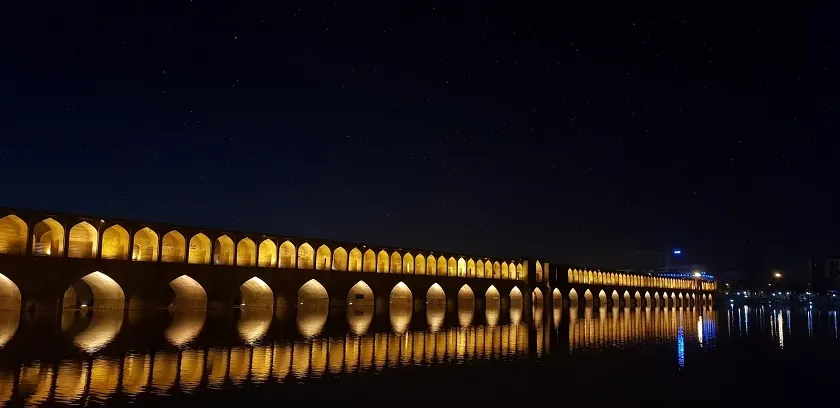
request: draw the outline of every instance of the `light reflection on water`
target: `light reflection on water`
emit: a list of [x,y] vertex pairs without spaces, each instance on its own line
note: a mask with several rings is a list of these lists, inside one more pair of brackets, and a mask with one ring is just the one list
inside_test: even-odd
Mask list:
[[[166,395],[274,383],[312,382],[322,377],[357,375],[441,364],[468,364],[481,360],[509,361],[533,358],[545,359],[564,354],[590,355],[616,349],[657,346],[669,347],[676,368],[691,367],[695,353],[717,348],[719,329],[727,332],[723,339],[751,334],[770,340],[774,348],[786,349],[824,334],[834,342],[838,335],[836,311],[799,310],[792,321],[790,309],[766,307],[726,307],[726,324],[717,327],[717,310],[705,308],[551,307],[534,306],[529,310],[492,304],[485,309],[464,303],[447,312],[445,304],[434,304],[418,312],[410,304],[393,304],[385,311],[376,311],[372,304],[335,311],[323,306],[293,309],[286,318],[271,309],[243,309],[231,318],[193,311],[168,313],[166,321],[125,319],[121,313],[63,314],[56,330],[61,333],[27,354],[26,344],[9,338],[0,353],[22,358],[6,358],[0,368],[0,401],[33,405],[48,402],[66,403],[107,402],[120,395],[131,401],[143,395]],[[158,337],[132,343],[138,332]],[[48,348],[55,351],[42,354]]]

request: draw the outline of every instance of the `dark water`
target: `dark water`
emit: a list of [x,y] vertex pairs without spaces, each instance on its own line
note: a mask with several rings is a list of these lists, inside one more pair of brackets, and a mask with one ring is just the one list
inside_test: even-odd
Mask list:
[[623,404],[662,403],[684,405],[804,404],[834,400],[840,375],[840,346],[837,311],[825,310],[728,307],[717,309],[584,308],[524,311],[519,309],[473,312],[469,310],[379,313],[368,310],[335,311],[312,310],[275,313],[252,309],[225,314],[150,312],[138,313],[66,312],[61,316],[22,316],[10,312],[0,317],[0,403],[7,405],[198,404],[340,403],[348,406],[385,403],[453,405],[478,401],[511,403],[540,402],[555,404]]

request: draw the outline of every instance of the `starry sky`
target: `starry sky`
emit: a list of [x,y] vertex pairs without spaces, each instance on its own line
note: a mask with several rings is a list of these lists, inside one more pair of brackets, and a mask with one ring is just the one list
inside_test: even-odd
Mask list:
[[687,262],[705,264],[711,273],[733,270],[760,277],[777,268],[804,278],[808,257],[839,253],[837,196],[838,48],[831,11],[791,3],[657,4],[589,2],[337,1],[242,2],[174,1],[46,1],[7,5],[0,22],[6,32],[0,75],[0,174],[4,175],[0,205],[434,249],[513,258],[539,255],[552,261],[607,268],[647,268],[662,265],[660,253],[680,246]]

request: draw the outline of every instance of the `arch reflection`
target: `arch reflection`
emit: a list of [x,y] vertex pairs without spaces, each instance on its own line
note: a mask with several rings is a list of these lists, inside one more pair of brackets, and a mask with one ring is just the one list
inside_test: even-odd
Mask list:
[[273,310],[270,308],[252,307],[241,308],[241,314],[237,326],[237,330],[241,339],[248,344],[254,344],[264,337],[270,327],[273,316]]
[[182,309],[172,308],[170,311],[171,317],[171,321],[164,331],[164,335],[168,342],[176,347],[180,347],[187,344],[195,339],[201,331],[204,325],[206,318],[206,311],[203,309]]
[[93,353],[101,349],[111,342],[118,334],[122,326],[124,315],[123,310],[98,310],[92,314],[88,327],[83,331],[74,337],[73,341],[76,346],[89,353]]

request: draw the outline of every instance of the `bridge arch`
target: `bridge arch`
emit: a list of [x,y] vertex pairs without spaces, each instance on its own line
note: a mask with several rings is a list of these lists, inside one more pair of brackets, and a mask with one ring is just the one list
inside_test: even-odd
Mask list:
[[463,307],[473,308],[475,303],[475,296],[473,291],[469,285],[465,284],[459,289],[457,296],[458,304],[459,309]]
[[612,306],[614,307],[618,307],[620,302],[620,298],[619,294],[617,290],[613,290],[612,295],[611,293]]
[[260,244],[258,248],[258,257],[257,266],[262,267],[277,267],[277,247],[272,239],[264,239]]
[[413,304],[413,295],[409,287],[405,283],[401,281],[394,286],[391,291],[389,295],[389,299],[390,307],[394,307],[398,306],[402,307],[407,306],[410,308]]
[[[21,293],[17,285],[10,279],[4,275],[0,273],[0,310],[9,311],[18,311],[21,307]],[[3,343],[0,343],[1,347]]]
[[624,303],[625,301],[624,306],[626,307],[630,307],[631,303],[631,296],[629,292],[630,291],[625,290],[624,295],[623,293]]
[[642,299],[640,292],[638,291],[636,291],[634,295],[635,303],[636,301],[635,306],[640,308]]
[[158,234],[148,227],[144,227],[135,233],[132,254],[132,260],[144,262],[156,262],[158,259]]
[[402,258],[399,252],[395,251],[390,255],[390,273],[395,274],[402,274]]
[[301,244],[298,249],[297,266],[298,269],[315,269],[314,259],[315,255],[313,247],[309,243],[305,243]]
[[253,277],[246,281],[239,287],[241,299],[241,306],[249,308],[273,308],[274,304],[274,295],[272,290],[266,282],[257,277]]
[[376,255],[372,249],[367,249],[364,254],[363,267],[363,272],[376,272]]
[[[174,297],[169,308],[178,309],[205,309],[207,306],[207,297],[205,289],[195,280],[187,275],[182,275],[169,282],[170,287],[174,293]],[[203,317],[202,324],[203,326]]]
[[414,259],[412,255],[413,254],[406,252],[403,257],[403,262],[402,273],[407,274],[414,274]]
[[537,305],[542,306],[544,301],[543,294],[539,287],[535,287],[532,293],[532,300],[534,305]]
[[446,259],[442,256],[439,256],[437,260],[437,276],[447,276],[447,263]]
[[458,269],[457,262],[454,257],[450,257],[447,262],[447,276],[454,277],[458,276]]
[[501,302],[501,298],[500,294],[498,290],[494,285],[490,285],[485,293],[485,307],[487,308],[491,307],[491,305],[495,306],[499,306]]
[[429,288],[426,294],[426,315],[428,324],[432,332],[437,332],[441,327],[445,316],[446,306],[446,297],[445,293],[439,284],[435,283]]
[[485,278],[484,262],[480,259],[476,261],[475,276],[477,278],[481,278],[481,279]]
[[320,245],[316,253],[316,257],[315,270],[330,270],[331,268],[332,250],[326,245]]
[[246,237],[237,242],[236,255],[236,265],[239,266],[251,267],[256,265],[256,245],[252,239]]
[[399,282],[392,289],[389,295],[389,315],[391,324],[394,331],[401,334],[406,331],[411,320],[413,309],[413,296],[407,285],[403,282]]
[[297,294],[297,315],[296,320],[299,332],[304,336],[309,338],[319,335],[324,326],[328,317],[329,307],[329,296],[324,286],[314,279],[311,279],[300,287]]
[[554,307],[562,306],[562,294],[558,288],[554,288],[552,292],[552,300]]
[[503,279],[507,279],[509,274],[509,268],[507,262],[505,261],[506,262],[502,262],[501,267],[500,278]]
[[426,266],[426,274],[429,275],[436,275],[437,264],[436,260],[434,256],[430,254],[427,259]]
[[644,296],[644,306],[647,307],[651,307],[651,296],[649,292],[650,291],[645,291]]
[[475,261],[471,258],[467,261],[467,266],[466,277],[472,278],[476,277],[476,265]]
[[348,270],[352,272],[362,272],[362,255],[361,251],[357,248],[353,248],[350,252],[348,258]]
[[605,291],[603,290],[601,290],[598,295],[599,299],[599,306],[601,307],[605,307],[607,304],[608,299]]
[[660,308],[662,306],[661,304],[661,300],[660,296],[658,292],[654,292],[653,301],[654,305],[656,308]]
[[497,261],[496,260],[493,264],[493,276],[492,274],[493,279],[500,279],[501,277],[501,264]]
[[332,269],[338,271],[348,271],[348,255],[346,251],[343,247],[339,246],[333,252],[333,256]]
[[235,253],[233,240],[225,234],[216,239],[213,251],[213,260],[215,265],[234,265],[234,257]]
[[446,300],[446,295],[444,291],[441,286],[437,283],[433,283],[427,291],[426,294],[426,301],[427,305],[444,306],[445,308]]
[[162,242],[161,261],[171,263],[183,263],[186,250],[185,237],[175,229],[166,233],[163,237]]
[[570,307],[577,307],[579,303],[579,300],[577,292],[573,287],[570,291],[569,296]]
[[361,280],[353,285],[348,292],[346,300],[348,305],[356,307],[374,307],[374,293],[368,284]]
[[11,214],[0,218],[0,254],[23,255],[26,253],[26,244],[28,228],[25,222],[20,218],[15,215]]
[[590,290],[591,289],[586,289],[584,294],[585,306],[588,307],[592,307],[593,305],[593,295]]
[[414,259],[415,259],[415,263],[414,274],[417,275],[425,275],[426,273],[426,258],[421,254],[417,254]]
[[463,258],[459,258],[457,261],[457,276],[460,277],[467,277],[467,266],[466,262]]
[[314,279],[311,279],[300,287],[297,294],[298,306],[310,307],[323,306],[329,306],[329,296],[327,290],[321,283]]
[[86,221],[82,221],[70,228],[69,235],[69,240],[68,257],[73,258],[77,258],[96,259],[98,252],[98,230]]
[[101,257],[104,259],[123,260],[127,260],[128,258],[129,235],[126,229],[118,224],[116,224],[104,229],[102,236],[102,240]]
[[189,242],[188,263],[191,264],[210,264],[211,256],[211,241],[204,233],[198,233],[191,237]]
[[376,272],[385,274],[389,273],[389,255],[385,250],[381,250],[377,256],[377,268]]
[[64,253],[64,229],[62,225],[52,218],[47,218],[37,223],[32,230],[32,254],[35,256],[44,256],[61,257]]
[[511,290],[509,294],[510,302],[510,308],[521,308],[523,305],[523,295],[520,289],[515,285]]
[[483,276],[485,279],[489,279],[493,278],[493,268],[491,263],[488,259],[484,264],[484,276]]
[[117,282],[102,272],[96,271],[81,278],[80,281],[86,285],[90,290],[90,299],[78,299],[77,292],[72,285],[65,292],[63,303],[64,308],[75,308],[80,300],[84,305],[94,310],[123,310],[125,307],[125,295],[123,290]]
[[288,269],[296,267],[296,249],[294,244],[287,240],[282,243],[279,248],[279,255],[278,264],[280,268],[286,268]]

